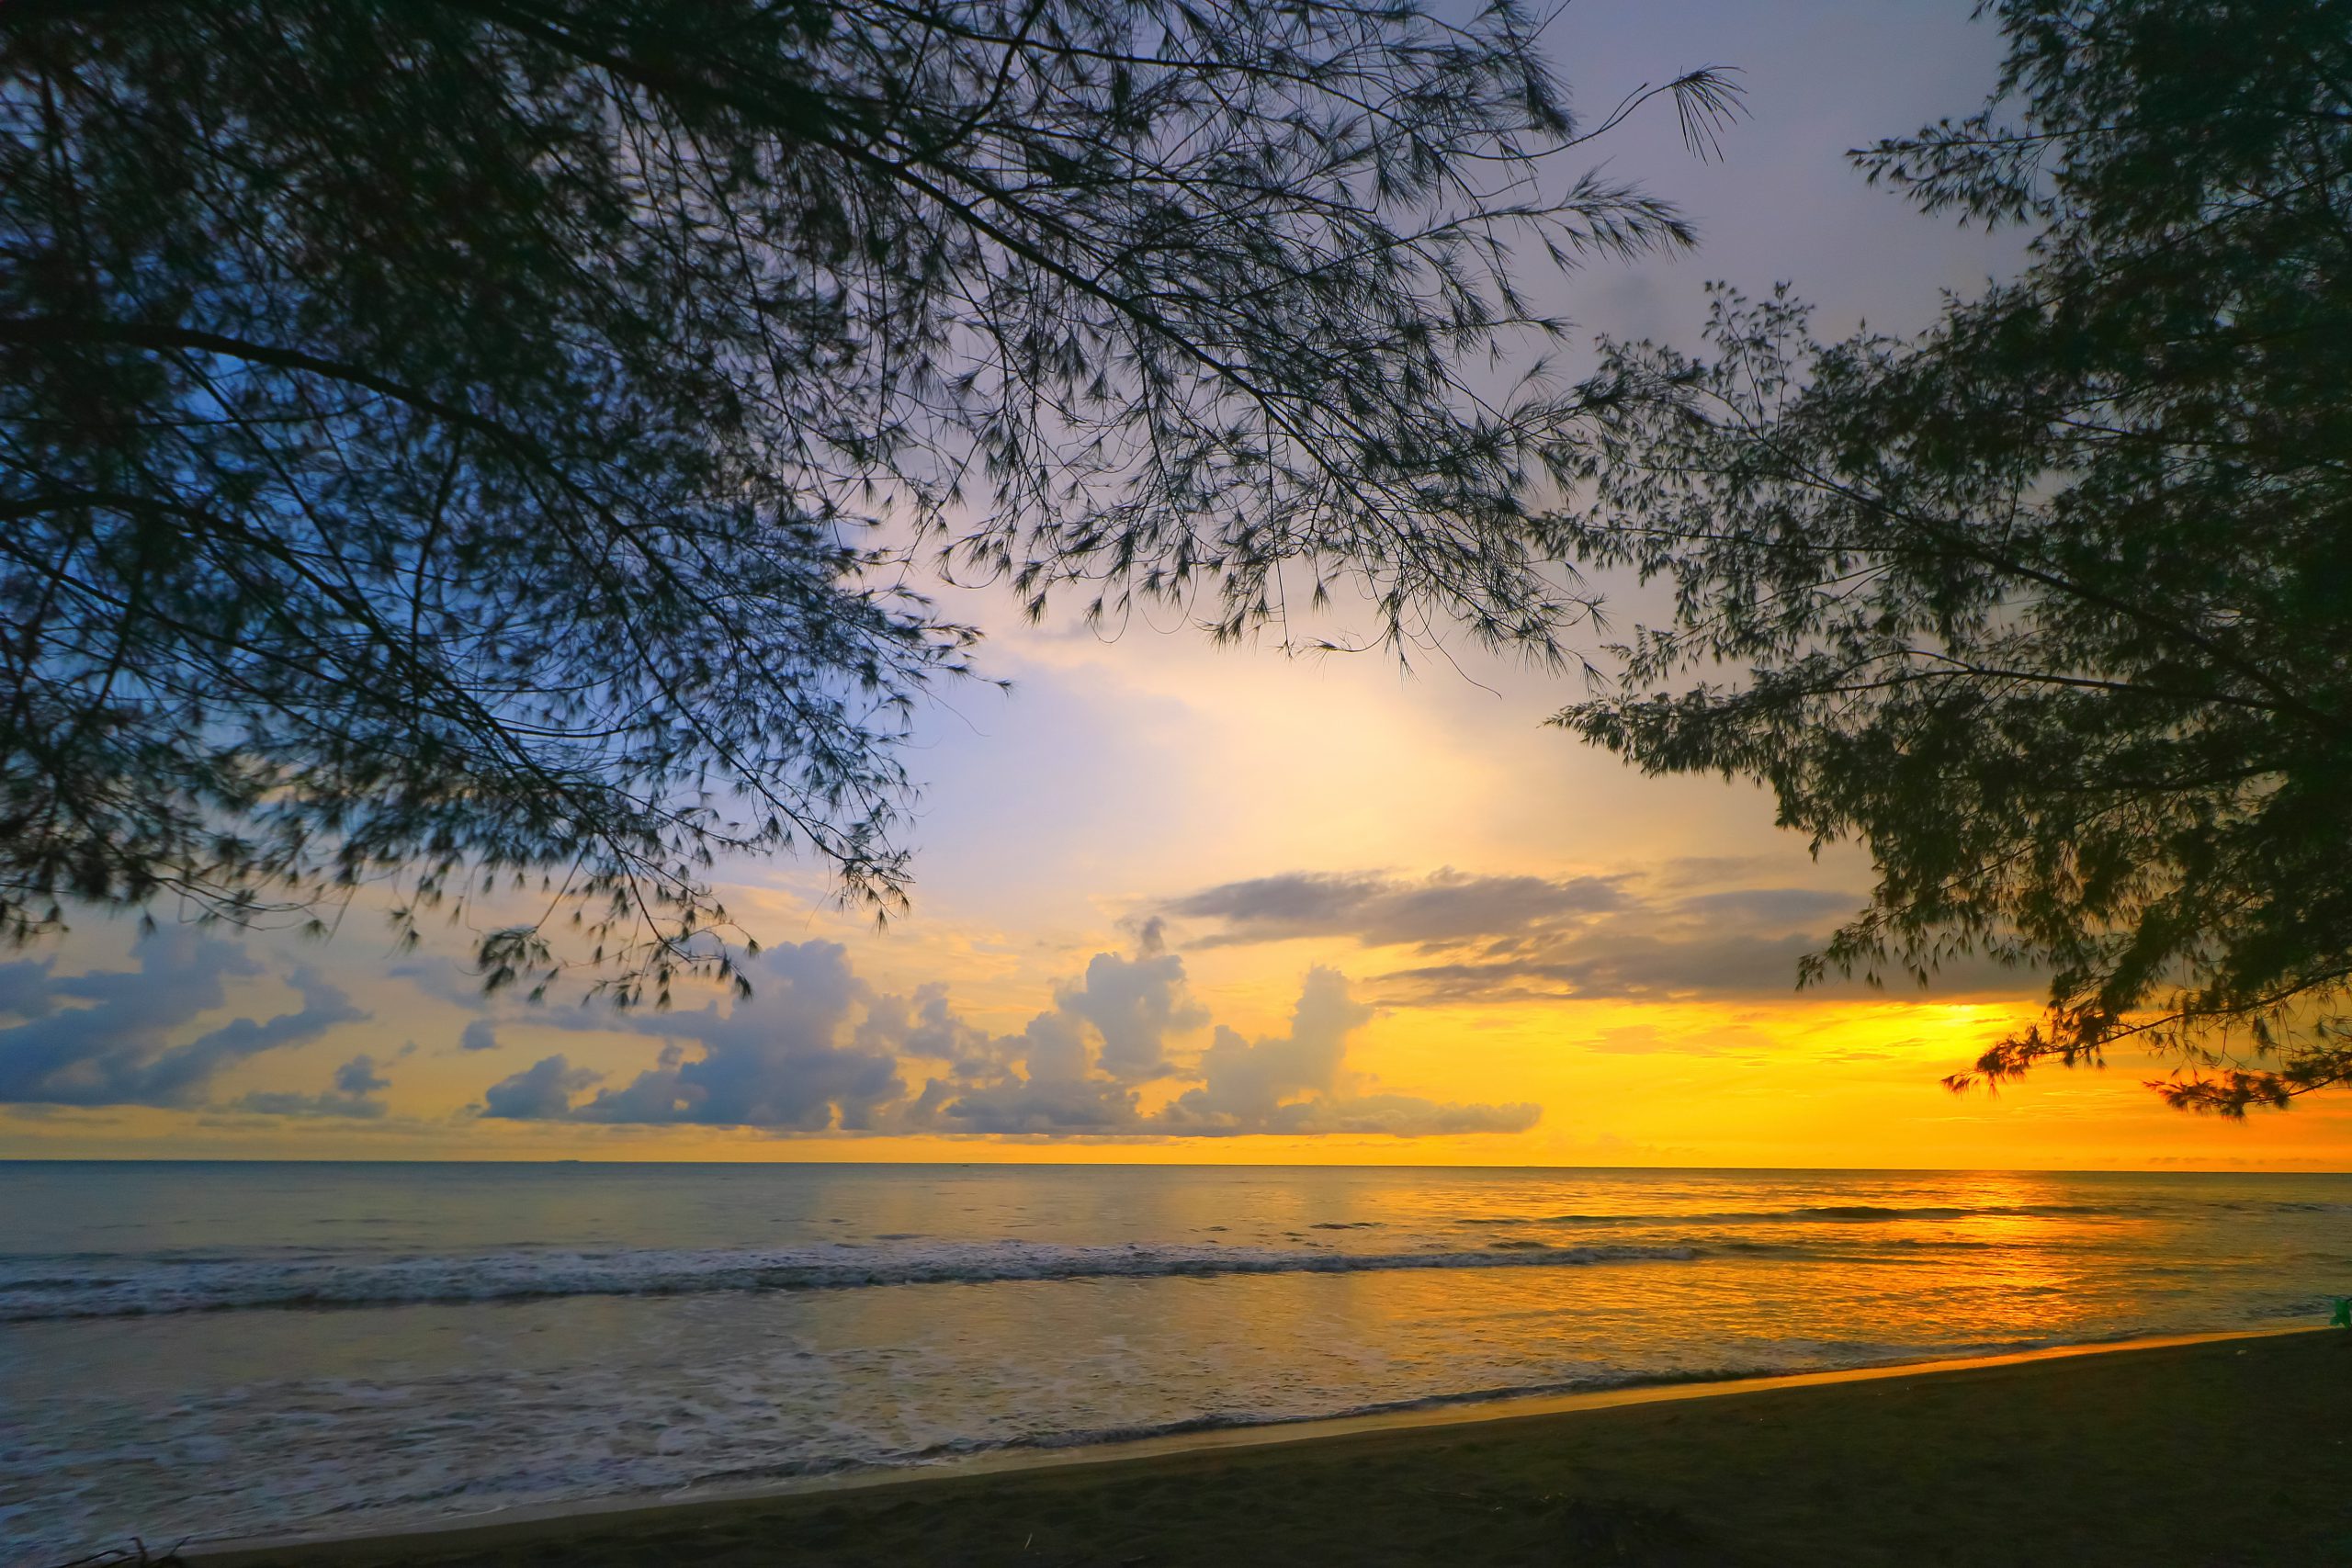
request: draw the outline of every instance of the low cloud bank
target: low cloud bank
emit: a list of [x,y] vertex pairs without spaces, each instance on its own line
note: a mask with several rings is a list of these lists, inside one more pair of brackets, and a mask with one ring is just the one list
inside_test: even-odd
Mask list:
[[[1401,1136],[1526,1131],[1541,1115],[1536,1105],[1450,1104],[1370,1089],[1346,1065],[1349,1041],[1373,1016],[1336,970],[1309,972],[1286,1032],[1252,1041],[1212,1020],[1189,991],[1181,957],[1159,950],[1149,933],[1135,955],[1100,954],[1017,1032],[992,1035],[959,1015],[940,986],[901,996],[878,992],[854,973],[843,947],[821,941],[769,949],[752,963],[755,995],[729,1006],[647,1017],[566,1014],[575,1028],[628,1028],[664,1039],[654,1065],[616,1084],[555,1054],[489,1087],[481,1106],[484,1116],[523,1121],[758,1127],[786,1134],[831,1131],[1154,1138],[1370,1134]],[[1157,1085],[1163,1102],[1145,1111],[1146,1090]]]
[[[0,1031],[0,1104],[86,1107],[134,1105],[187,1109],[206,1103],[219,1074],[256,1055],[308,1044],[340,1025],[369,1017],[308,965],[295,965],[284,978],[300,998],[299,1007],[266,1017],[238,1016],[175,1044],[174,1038],[227,1006],[226,978],[261,976],[264,965],[238,943],[184,930],[165,930],[143,938],[135,949],[139,967],[58,976],[49,957],[0,964],[0,1014],[20,1021]],[[338,1081],[338,1103],[368,1106],[352,1114],[381,1114],[371,1088],[351,1093]],[[314,1107],[296,1113],[315,1114],[326,1097],[261,1097]],[[272,1107],[248,1103],[242,1109],[267,1111]]]

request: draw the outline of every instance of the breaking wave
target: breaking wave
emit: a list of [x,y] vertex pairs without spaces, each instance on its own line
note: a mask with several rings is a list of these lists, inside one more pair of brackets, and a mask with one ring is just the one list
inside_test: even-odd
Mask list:
[[1202,1246],[1070,1246],[1012,1241],[884,1249],[842,1246],[741,1250],[511,1251],[479,1255],[380,1258],[111,1259],[85,1276],[61,1270],[55,1258],[21,1258],[0,1264],[0,1322],[252,1310],[286,1310],[515,1302],[574,1296],[690,1295],[709,1292],[839,1290],[881,1286],[1472,1269],[1686,1261],[1700,1255],[1689,1246],[1513,1247],[1510,1248],[1365,1253]]

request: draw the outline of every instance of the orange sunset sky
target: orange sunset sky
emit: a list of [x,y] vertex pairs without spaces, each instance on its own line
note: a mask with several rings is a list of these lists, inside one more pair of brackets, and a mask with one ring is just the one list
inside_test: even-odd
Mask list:
[[[922,714],[908,762],[922,785],[912,911],[883,932],[831,907],[822,869],[789,860],[720,867],[730,908],[766,944],[748,1003],[687,988],[671,1015],[616,1019],[560,983],[544,1006],[479,996],[462,930],[400,953],[364,900],[325,943],[175,926],[140,940],[129,925],[85,918],[69,938],[0,959],[0,1156],[1054,1160],[2086,1168],[2352,1168],[2352,1104],[2316,1105],[2233,1126],[2169,1112],[2141,1086],[2147,1063],[2043,1076],[1996,1097],[1953,1098],[1937,1081],[2033,1009],[2036,977],[1970,968],[1933,991],[1793,990],[1794,959],[1861,902],[1870,867],[1851,844],[1811,856],[1755,789],[1713,779],[1645,780],[1544,723],[1581,684],[1452,649],[1423,651],[1408,673],[1381,654],[1294,659],[1271,645],[1215,649],[1173,614],[1108,638],[1063,617],[1025,628],[1004,593],[950,590],[947,610],[988,629],[980,664],[1013,690],[967,686]],[[2011,265],[2016,240],[1956,231],[1862,185],[1842,150],[1976,105],[1999,57],[1991,28],[1885,6],[1644,5],[1577,5],[1546,33],[1588,114],[1637,85],[1709,62],[1742,66],[1752,111],[1711,165],[1682,153],[1668,112],[1612,136],[1601,153],[1699,219],[1700,252],[1544,282],[1584,329],[1695,342],[1708,277],[1759,291],[1784,277],[1823,306],[1817,330],[1922,325],[1939,296]],[[1606,582],[1619,630],[1642,618],[1638,586]]]

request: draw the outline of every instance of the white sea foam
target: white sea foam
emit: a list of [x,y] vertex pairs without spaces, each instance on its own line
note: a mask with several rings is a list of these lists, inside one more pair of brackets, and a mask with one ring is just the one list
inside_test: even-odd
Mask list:
[[309,1309],[514,1301],[576,1296],[683,1295],[721,1292],[806,1291],[1040,1280],[1544,1267],[1690,1260],[1698,1250],[1687,1246],[1554,1247],[1520,1242],[1472,1250],[1431,1249],[1369,1253],[1196,1245],[1078,1246],[1001,1241],[865,1247],[846,1245],[762,1249],[632,1249],[609,1252],[518,1250],[458,1256],[150,1258],[21,1258],[0,1263],[0,1321],[17,1322],[258,1309]]

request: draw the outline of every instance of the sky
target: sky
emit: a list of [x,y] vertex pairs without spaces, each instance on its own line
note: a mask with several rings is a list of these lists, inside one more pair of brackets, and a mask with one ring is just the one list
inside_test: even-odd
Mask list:
[[[2147,1063],[2046,1074],[1995,1096],[1952,1097],[1938,1080],[2036,1011],[2033,975],[1960,969],[1930,989],[1793,988],[1794,966],[1868,892],[1867,855],[1780,831],[1761,791],[1713,778],[1645,779],[1544,722],[1582,691],[1573,680],[1453,650],[1403,670],[1384,654],[1293,657],[1272,646],[1214,648],[1184,625],[1132,624],[1110,639],[1064,618],[1026,626],[1003,595],[951,592],[945,610],[987,630],[981,667],[1012,687],[963,686],[923,711],[908,761],[921,784],[912,909],[882,931],[834,907],[821,869],[786,859],[721,866],[725,899],[763,944],[748,1001],[687,989],[665,1015],[481,996],[462,931],[403,952],[365,910],[322,942],[189,926],[82,919],[69,937],[0,959],[0,1156],[1062,1160],[2097,1168],[2352,1168],[2352,1107],[2315,1106],[2236,1126],[2169,1112],[2142,1085]],[[1536,298],[1594,332],[1696,345],[1711,278],[1758,293],[1784,279],[1819,304],[1818,333],[1922,327],[1940,299],[2017,265],[2018,239],[1960,229],[1865,186],[1843,150],[1977,107],[1996,72],[2000,40],[1962,5],[1577,0],[1545,33],[1584,117],[1700,63],[1738,67],[1749,107],[1713,164],[1691,160],[1662,106],[1595,144],[1595,159],[1677,202],[1701,227],[1696,253],[1530,282]],[[1631,584],[1607,583],[1623,622],[1644,604]]]

